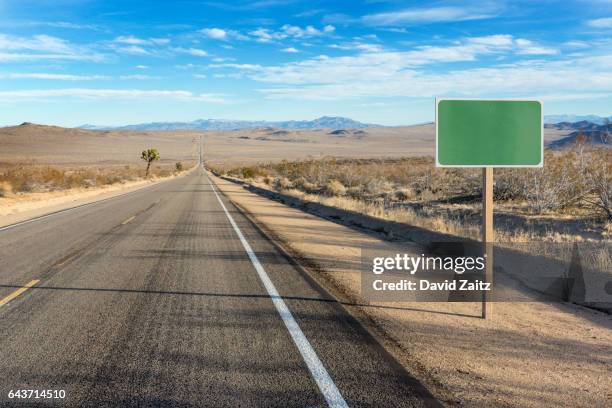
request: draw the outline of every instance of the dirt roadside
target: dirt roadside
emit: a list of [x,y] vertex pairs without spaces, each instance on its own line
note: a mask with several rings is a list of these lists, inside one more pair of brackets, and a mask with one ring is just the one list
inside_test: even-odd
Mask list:
[[21,195],[15,195],[0,198],[0,227],[6,226],[59,211],[91,203],[134,191],[174,178],[182,176],[195,169],[195,167],[180,173],[167,177],[113,184],[97,188],[78,188],[52,192],[38,193],[32,193]]
[[612,400],[612,316],[569,304],[521,303],[495,303],[493,321],[479,319],[479,303],[439,303],[391,302],[367,304],[361,297],[359,264],[362,247],[386,244],[383,240],[254,194],[236,184],[210,175],[220,190],[302,263],[313,277],[332,293],[377,336],[386,348],[439,398],[451,405],[457,404],[472,407],[538,407],[559,406],[588,407],[611,406]]

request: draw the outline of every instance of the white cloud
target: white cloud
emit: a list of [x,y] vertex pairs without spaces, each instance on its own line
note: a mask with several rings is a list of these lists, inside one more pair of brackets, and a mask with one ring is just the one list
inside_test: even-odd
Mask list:
[[458,41],[446,46],[419,46],[407,51],[387,50],[376,44],[357,43],[333,44],[329,47],[357,51],[356,55],[339,56],[331,57],[323,55],[301,61],[269,66],[249,64],[211,64],[210,68],[228,68],[245,72],[253,79],[263,82],[282,84],[317,84],[349,81],[362,82],[381,80],[392,80],[399,75],[403,76],[434,63],[437,67],[447,63],[476,61],[480,56],[504,55],[511,53],[531,55],[554,52],[524,39],[515,39],[509,35],[492,35],[494,36],[473,37]]
[[469,42],[477,44],[481,44],[490,46],[503,47],[508,47],[512,45],[514,41],[512,35],[489,35],[491,36],[477,37],[473,37],[469,39]]
[[612,17],[606,17],[608,18],[603,18],[595,19],[587,21],[587,25],[591,27],[598,28],[612,28]]
[[121,36],[117,37],[113,40],[115,43],[133,45],[165,45],[170,43],[170,40],[166,38],[152,38],[144,39],[135,37],[130,35],[131,36]]
[[176,47],[178,48],[173,48],[174,51],[178,53],[191,55],[194,56],[201,57],[205,57],[209,55],[206,51],[201,49],[195,48],[188,48]]
[[150,68],[146,65],[137,65],[136,68],[139,69],[147,69]]
[[217,28],[205,28],[198,31],[201,32],[200,33],[209,38],[217,40],[228,40],[233,39],[244,40],[248,39],[248,37],[238,32],[239,31]]
[[199,94],[195,94],[191,92],[182,90],[147,90],[125,89],[99,89],[77,88],[68,88],[64,89],[38,90],[22,90],[0,91],[0,100],[6,101],[51,99],[58,98],[93,99],[124,99],[128,100],[133,99],[139,100],[144,99],[167,99],[216,103],[226,103],[227,101],[222,94],[203,93]]
[[282,52],[289,53],[297,53],[300,51],[293,47],[287,47],[289,48],[285,48],[281,49]]
[[517,54],[526,55],[554,55],[558,53],[557,49],[546,47],[536,44],[529,40],[523,39],[517,39],[515,42],[518,47]]
[[79,75],[65,74],[43,73],[10,73],[6,74],[0,73],[0,78],[15,79],[34,79],[49,80],[72,81],[81,81],[100,80],[104,80],[111,79],[111,77],[102,75]]
[[590,47],[589,43],[588,43],[584,41],[576,40],[572,40],[574,41],[569,41],[562,44],[566,47],[575,48],[581,48],[581,49]]
[[170,39],[166,38],[151,38],[150,37],[149,42],[156,45],[166,45],[170,43]]
[[193,77],[199,79],[205,79],[208,77],[204,74],[193,74]]
[[133,36],[119,36],[114,39],[114,42],[123,44],[140,45],[148,44],[148,41],[143,39],[138,38]]
[[81,29],[98,30],[102,29],[99,26],[91,24],[78,24],[69,22],[61,21],[31,21],[26,23],[29,26],[41,26],[57,28],[68,29]]
[[483,6],[478,8],[446,7],[418,8],[412,8],[363,16],[362,21],[368,25],[377,26],[413,25],[452,21],[463,21],[489,18],[496,15],[496,10]]
[[256,41],[262,42],[279,41],[288,38],[295,38],[299,39],[317,37],[332,33],[336,30],[333,25],[325,25],[322,29],[318,29],[311,25],[303,27],[296,26],[285,24],[277,31],[272,30],[265,28],[259,28],[249,33]]
[[215,39],[223,40],[227,39],[228,36],[227,31],[219,28],[205,28],[199,31],[208,37]]
[[119,52],[127,54],[136,55],[150,55],[151,53],[142,47],[137,45],[131,45],[129,46],[122,47],[118,47],[115,49]]
[[[545,99],[566,100],[601,97],[612,94],[612,74],[607,68],[612,59],[612,55],[605,58],[590,58],[575,60],[531,63],[467,69],[440,73],[424,71],[406,70],[390,70],[366,81],[340,80],[343,75],[350,77],[354,74],[350,67],[338,72],[334,79],[319,78],[319,83],[311,82],[297,86],[274,87],[261,90],[267,97],[277,99],[313,99],[332,100],[367,97],[399,97],[430,98],[438,96],[486,97],[541,97]],[[368,77],[371,70],[363,76]]]
[[384,49],[381,45],[377,44],[364,43],[356,42],[350,42],[352,43],[334,44],[329,45],[329,48],[344,50],[356,51],[375,52],[380,52]]
[[[500,64],[484,68],[471,64],[464,68],[443,71],[444,63],[464,61],[474,61],[484,56],[528,55],[557,53],[556,49],[547,48],[527,39],[517,39],[509,35],[490,36],[466,38],[446,46],[419,46],[407,51],[398,51],[372,47],[361,47],[355,55],[333,57],[322,55],[300,61],[267,66],[255,64],[212,64],[209,68],[225,69],[269,85],[261,90],[268,98],[325,99],[335,100],[350,98],[375,97],[404,97],[427,98],[436,96],[493,97],[509,97],[540,96],[552,99],[590,97],[612,93],[612,55],[548,60],[520,60],[516,62]],[[225,71],[221,75],[227,77],[229,72]],[[347,44],[356,48],[356,44]]]
[[70,53],[73,51],[73,47],[65,40],[59,38],[46,35],[36,35],[30,38],[17,37],[0,34],[0,50],[25,50],[45,52],[56,53]]
[[102,55],[91,52],[88,48],[75,45],[61,38],[45,35],[35,35],[31,37],[22,37],[0,34],[0,61],[52,60],[91,60],[98,61],[103,59]]
[[123,75],[119,77],[119,79],[124,80],[154,80],[161,79],[161,77],[157,76],[144,75],[140,74],[131,74],[129,75]]

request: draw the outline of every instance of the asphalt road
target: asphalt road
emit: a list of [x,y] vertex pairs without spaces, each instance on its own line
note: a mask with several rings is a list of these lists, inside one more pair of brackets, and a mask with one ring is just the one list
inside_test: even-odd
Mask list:
[[[145,406],[192,407],[260,406],[269,407],[368,406],[389,407],[438,405],[428,392],[383,350],[359,323],[297,267],[221,194],[217,194],[205,172],[201,168],[185,176],[121,196],[2,230],[0,234],[0,310],[0,406],[67,406],[90,407]],[[10,390],[65,390],[65,399],[8,398]]]

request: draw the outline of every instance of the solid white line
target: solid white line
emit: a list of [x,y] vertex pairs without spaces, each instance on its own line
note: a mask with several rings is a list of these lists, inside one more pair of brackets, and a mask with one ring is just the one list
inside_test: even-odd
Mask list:
[[307,366],[311,374],[330,407],[344,408],[348,406],[341,394],[311,345],[297,323],[260,262],[246,239],[225,206],[218,194],[211,180],[211,186],[229,221],[239,238],[277,310]]

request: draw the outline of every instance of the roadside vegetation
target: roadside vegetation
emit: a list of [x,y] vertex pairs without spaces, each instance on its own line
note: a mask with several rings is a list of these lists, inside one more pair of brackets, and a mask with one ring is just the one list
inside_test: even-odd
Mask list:
[[163,163],[151,167],[148,175],[143,167],[131,164],[110,166],[77,167],[44,166],[28,164],[18,164],[0,167],[0,198],[16,194],[48,192],[78,188],[93,188],[132,181],[136,181],[151,177],[168,177],[180,171],[174,163]]
[[[432,157],[389,159],[339,159],[328,157],[321,159],[312,159],[227,168],[220,166],[213,168],[217,172],[308,201],[312,201],[376,217],[405,223],[437,231],[470,238],[478,238],[480,233],[481,169],[436,169]],[[546,152],[544,169],[495,169],[496,236],[498,240],[521,241],[545,238],[549,240],[560,241],[579,238],[592,239],[609,238],[612,231],[612,149],[588,146],[580,140],[571,149]]]
[[148,177],[150,168],[152,163],[155,161],[159,161],[160,159],[160,155],[157,149],[146,149],[148,150],[143,150],[141,154],[141,159],[147,163],[146,169],[145,172],[145,177]]

